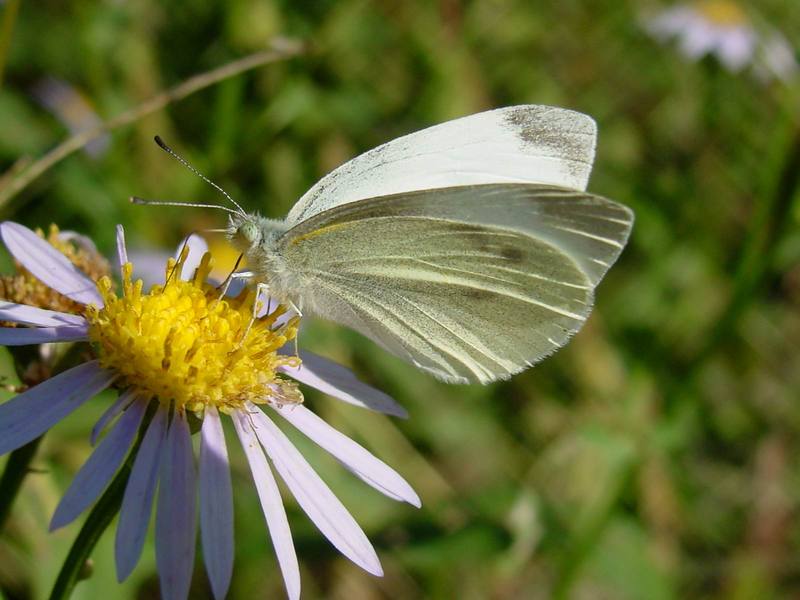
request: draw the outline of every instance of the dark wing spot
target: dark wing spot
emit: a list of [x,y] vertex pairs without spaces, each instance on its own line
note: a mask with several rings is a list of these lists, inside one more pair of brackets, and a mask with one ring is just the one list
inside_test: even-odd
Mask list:
[[468,223],[458,223],[447,223],[446,228],[452,232],[458,233],[466,243],[479,252],[488,253],[492,251],[490,242],[486,228]]
[[[590,132],[573,129],[574,125],[561,122],[558,126],[554,126],[551,121],[546,121],[542,118],[553,109],[543,108],[519,107],[505,114],[505,120],[512,128],[523,144],[543,147],[555,157],[579,157],[586,153],[586,136]],[[578,158],[568,158],[569,168],[574,172],[579,171]]]
[[483,227],[474,225],[468,223],[456,222],[449,222],[445,224],[447,229],[454,232],[465,233],[483,233],[487,230]]
[[513,262],[518,263],[522,262],[524,255],[523,251],[516,247],[511,246],[507,246],[502,248],[500,252],[501,256],[507,260]]
[[494,297],[497,293],[483,289],[470,287],[464,287],[462,293],[465,297],[476,300],[485,300]]

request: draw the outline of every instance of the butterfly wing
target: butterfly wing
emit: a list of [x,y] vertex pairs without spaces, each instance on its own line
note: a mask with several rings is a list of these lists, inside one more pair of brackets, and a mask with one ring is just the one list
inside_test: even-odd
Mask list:
[[353,328],[396,355],[450,382],[486,382],[507,377],[533,364],[565,344],[582,325],[591,310],[594,288],[625,246],[634,218],[629,208],[584,192],[534,184],[492,184],[411,192],[341,205],[313,216],[285,233],[278,248],[299,284],[297,293],[304,309]]
[[502,108],[472,115],[436,125],[391,141],[352,159],[323,178],[298,201],[287,216],[287,225],[295,225],[323,211],[345,203],[409,191],[488,183],[540,183],[585,190],[593,163],[596,137],[596,125],[591,117],[577,112],[549,106],[523,105]]

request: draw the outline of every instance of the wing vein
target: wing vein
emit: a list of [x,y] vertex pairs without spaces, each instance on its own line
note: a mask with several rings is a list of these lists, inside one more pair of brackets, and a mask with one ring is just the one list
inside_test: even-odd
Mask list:
[[549,225],[553,228],[598,241],[621,249],[623,246],[620,242],[584,231],[572,228],[554,225]]

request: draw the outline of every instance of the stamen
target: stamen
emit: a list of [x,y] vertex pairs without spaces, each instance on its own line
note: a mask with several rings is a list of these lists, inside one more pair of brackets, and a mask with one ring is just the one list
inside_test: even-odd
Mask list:
[[185,281],[170,275],[181,271],[189,254],[185,248],[178,260],[169,259],[166,269],[166,283],[142,294],[142,281],[132,281],[132,264],[123,266],[123,296],[117,297],[107,276],[97,283],[104,302],[104,309],[90,307],[86,316],[90,324],[89,337],[98,349],[101,365],[120,374],[120,386],[135,389],[135,394],[168,403],[173,402],[177,410],[187,410],[201,414],[209,404],[226,413],[242,407],[246,401],[292,403],[303,402],[301,393],[277,375],[278,367],[298,365],[298,359],[277,354],[278,349],[296,337],[299,318],[294,318],[273,330],[274,322],[288,309],[281,305],[267,315],[252,322],[250,333],[245,334],[251,319],[255,296],[252,290],[245,290],[235,298],[219,299],[215,288],[205,282],[212,267],[211,256],[206,252],[191,280]]

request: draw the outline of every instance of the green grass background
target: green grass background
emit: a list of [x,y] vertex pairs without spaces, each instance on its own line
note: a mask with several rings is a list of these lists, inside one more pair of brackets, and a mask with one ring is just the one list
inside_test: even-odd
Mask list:
[[[745,73],[729,74],[710,58],[694,64],[649,38],[641,28],[642,14],[660,5],[612,1],[540,3],[523,0],[362,1],[60,2],[23,2],[12,30],[0,98],[0,165],[4,170],[22,157],[37,158],[69,134],[31,98],[31,85],[47,75],[65,79],[81,90],[106,119],[195,74],[262,48],[273,34],[302,38],[311,46],[307,55],[225,81],[112,134],[109,152],[97,161],[80,152],[61,162],[0,210],[1,216],[44,228],[51,222],[89,234],[110,255],[115,223],[125,223],[131,247],[171,249],[188,231],[225,222],[215,211],[134,207],[126,201],[131,194],[189,201],[216,201],[213,191],[151,143],[157,132],[249,209],[281,217],[314,181],[347,158],[394,137],[444,120],[503,105],[538,102],[588,112],[600,125],[597,159],[589,190],[631,206],[638,218],[629,245],[598,290],[596,308],[585,328],[563,351],[510,381],[483,387],[444,385],[387,355],[362,338],[328,323],[309,323],[300,336],[302,345],[346,364],[409,408],[410,420],[389,420],[308,391],[307,404],[405,475],[424,500],[420,511],[375,493],[301,438],[296,441],[375,542],[387,575],[374,579],[338,555],[286,495],[302,571],[305,598],[620,598],[786,598],[800,595],[800,401],[800,229],[795,177],[800,169],[800,90],[797,83],[764,85]],[[70,478],[89,454],[88,431],[111,397],[97,398],[47,435],[0,541],[0,590],[10,599],[45,598],[80,524],[49,535],[46,525]],[[244,457],[231,434],[236,513],[236,564],[230,598],[283,598],[282,584]],[[135,574],[118,586],[113,569],[113,531],[108,531],[94,554],[94,574],[77,587],[74,598],[157,598],[158,592],[151,535]],[[763,0],[757,18],[800,40],[800,8],[794,2]],[[199,553],[191,598],[211,598]]]

